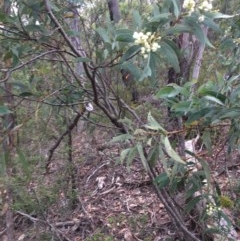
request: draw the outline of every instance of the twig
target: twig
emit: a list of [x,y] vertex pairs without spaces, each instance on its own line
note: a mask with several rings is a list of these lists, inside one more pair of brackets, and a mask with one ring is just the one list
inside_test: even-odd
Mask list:
[[46,170],[46,174],[50,173],[49,172],[49,166],[51,162],[52,157],[54,153],[54,152],[60,144],[62,140],[68,133],[72,131],[75,126],[77,125],[78,121],[80,118],[85,112],[85,107],[84,109],[81,113],[77,113],[76,117],[75,118],[72,123],[68,126],[67,130],[60,136],[54,145],[50,148],[49,153],[48,159],[47,159],[45,168]]
[[108,165],[108,163],[104,163],[100,166],[95,170],[94,170],[92,174],[87,178],[86,183],[87,184],[92,176],[93,176],[103,167],[107,165]]
[[6,82],[9,78],[12,72],[16,71],[16,70],[20,69],[29,64],[46,55],[51,54],[55,52],[62,52],[59,50],[50,50],[52,51],[48,51],[38,55],[38,56],[35,57],[26,62],[19,65],[14,68],[4,71],[5,73],[5,74],[4,78],[0,80],[0,83]]

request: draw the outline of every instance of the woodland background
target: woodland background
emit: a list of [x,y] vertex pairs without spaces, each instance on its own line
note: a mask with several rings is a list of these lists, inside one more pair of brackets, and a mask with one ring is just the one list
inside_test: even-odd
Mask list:
[[[240,217],[240,172],[239,167],[240,101],[239,71],[240,61],[240,1],[228,0],[215,1],[147,0],[122,0],[94,1],[24,0],[1,0],[0,21],[0,151],[0,239],[5,241],[26,240],[85,241],[138,240],[150,241],[171,240],[239,240]],[[150,38],[139,43],[135,37],[140,33],[149,34]],[[146,51],[146,41],[150,45],[157,43],[159,48]]]

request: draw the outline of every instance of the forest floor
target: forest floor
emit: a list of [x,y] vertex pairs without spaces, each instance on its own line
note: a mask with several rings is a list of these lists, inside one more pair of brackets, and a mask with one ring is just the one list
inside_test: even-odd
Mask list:
[[[79,192],[77,195],[78,203],[74,208],[70,208],[69,201],[66,190],[62,190],[59,194],[58,203],[53,204],[51,208],[41,218],[18,212],[15,217],[17,237],[16,240],[21,241],[46,241],[50,240],[59,241],[148,241],[162,241],[181,240],[176,230],[163,205],[159,200],[140,161],[135,160],[129,168],[121,164],[116,164],[115,158],[120,154],[117,146],[113,147],[103,144],[101,138],[90,143],[85,143],[81,136],[81,141],[77,138],[74,139],[74,156],[77,167],[78,186]],[[239,217],[240,215],[240,158],[238,154],[234,154],[230,162],[226,160],[226,146],[222,145],[214,148],[213,153],[209,156],[205,151],[203,155],[211,167],[213,182],[217,181],[223,195],[230,197],[236,205],[227,212],[234,223],[239,229],[240,221]],[[52,173],[61,173],[61,171],[52,166]],[[44,232],[54,233],[54,236],[40,234]],[[48,174],[53,176],[49,177],[50,182],[54,180],[54,175]]]

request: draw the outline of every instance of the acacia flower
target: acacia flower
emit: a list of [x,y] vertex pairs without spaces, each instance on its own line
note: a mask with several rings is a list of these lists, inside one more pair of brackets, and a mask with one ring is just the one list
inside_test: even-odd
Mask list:
[[183,8],[187,10],[188,12],[189,10],[189,14],[190,14],[195,11],[194,10],[196,4],[194,0],[184,0],[183,4]]
[[199,6],[199,10],[200,9],[204,11],[208,11],[212,10],[213,6],[212,7],[212,2],[211,1],[209,2],[208,0],[204,0]]
[[134,44],[138,45],[142,45],[141,49],[141,53],[145,59],[146,58],[148,57],[148,53],[152,52],[156,52],[161,46],[155,41],[161,39],[161,37],[156,37],[155,33],[148,32],[145,34],[142,32],[134,32],[133,37],[135,39]]

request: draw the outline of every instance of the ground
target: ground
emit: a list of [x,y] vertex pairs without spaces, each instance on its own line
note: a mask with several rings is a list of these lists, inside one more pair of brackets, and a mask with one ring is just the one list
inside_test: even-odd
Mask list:
[[[16,240],[21,241],[41,240],[82,241],[111,241],[115,240],[132,241],[147,241],[180,240],[177,232],[163,205],[159,200],[140,161],[136,159],[129,168],[124,164],[116,163],[116,158],[119,154],[119,149],[117,145],[109,145],[98,134],[96,141],[96,136],[92,138],[91,143],[86,142],[84,136],[74,138],[74,154],[75,164],[77,168],[78,188],[79,192],[75,195],[78,201],[71,209],[70,200],[65,189],[60,191],[56,202],[41,216],[36,216],[19,211],[15,212]],[[214,152],[209,155],[206,151],[202,151],[201,155],[206,159],[211,167],[212,177],[212,183],[217,182],[223,195],[230,197],[234,201],[235,205],[226,211],[234,223],[237,230],[239,232],[240,221],[239,217],[240,211],[240,205],[239,201],[240,195],[240,164],[239,157],[237,153],[233,155],[231,160],[226,160],[226,144],[214,148]],[[61,173],[61,165],[57,167],[56,163],[51,165],[52,171],[43,178],[43,182],[52,182],[54,175]],[[3,240],[7,237],[2,234]]]

